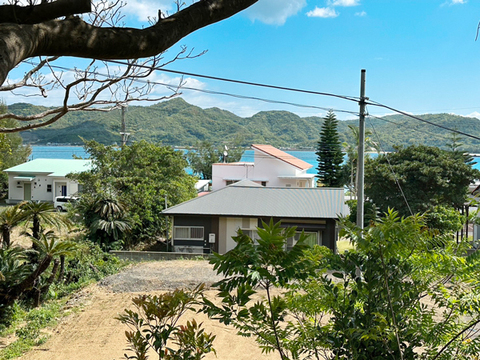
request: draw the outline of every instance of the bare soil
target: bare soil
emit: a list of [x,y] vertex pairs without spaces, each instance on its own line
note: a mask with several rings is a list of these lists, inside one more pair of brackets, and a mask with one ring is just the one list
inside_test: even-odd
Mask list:
[[[124,359],[124,354],[133,355],[125,350],[127,346],[125,332],[128,328],[115,319],[126,308],[131,308],[131,299],[141,294],[157,294],[177,288],[188,287],[203,283],[210,285],[219,279],[207,261],[175,260],[169,261],[143,263],[129,268],[81,291],[72,298],[67,305],[74,307],[81,305],[81,310],[63,319],[51,332],[51,336],[46,343],[32,350],[19,359],[26,360],[113,360]],[[217,336],[214,346],[218,355],[208,354],[206,359],[251,360],[262,359],[280,359],[276,353],[262,354],[253,338],[246,338],[236,335],[236,330],[209,319],[204,314],[186,314],[186,320],[193,318],[202,323],[208,332],[212,332]],[[210,289],[205,293],[215,301],[215,292]],[[151,359],[157,358],[153,353]]]

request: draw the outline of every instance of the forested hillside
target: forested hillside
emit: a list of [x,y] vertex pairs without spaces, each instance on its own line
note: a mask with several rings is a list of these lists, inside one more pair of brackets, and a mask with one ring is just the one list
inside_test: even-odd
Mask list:
[[[286,111],[271,111],[261,112],[247,118],[242,118],[230,112],[216,108],[204,109],[188,104],[181,97],[149,106],[129,106],[126,115],[127,131],[131,133],[130,141],[146,140],[176,146],[193,146],[199,140],[207,140],[215,144],[226,142],[240,141],[243,145],[248,146],[254,143],[263,143],[285,148],[315,148],[323,119],[319,117],[309,117],[303,118]],[[59,121],[47,127],[21,133],[25,143],[37,145],[52,143],[71,144],[82,144],[82,138],[107,144],[120,143],[121,110],[108,112],[83,112],[69,113]],[[372,138],[381,144],[383,150],[391,150],[392,145],[422,144],[442,147],[451,142],[452,133],[401,115],[394,115],[381,118],[367,118],[366,126],[373,131]],[[475,135],[480,137],[480,120],[448,114],[427,114],[420,117],[434,123]],[[40,111],[42,107],[22,103],[9,106],[9,110],[14,113],[29,114]],[[340,141],[353,141],[348,125],[357,125],[358,120],[339,121]],[[464,144],[463,149],[472,152],[480,153],[480,142],[469,138],[460,137],[460,142]]]

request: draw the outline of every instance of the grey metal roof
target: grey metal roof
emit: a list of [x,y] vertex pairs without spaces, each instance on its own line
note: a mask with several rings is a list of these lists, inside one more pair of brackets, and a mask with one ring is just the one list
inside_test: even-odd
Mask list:
[[241,185],[237,183],[164,210],[162,213],[168,215],[204,215],[270,217],[295,218],[338,218],[338,215],[343,213],[344,205],[344,190],[340,188],[283,188]]

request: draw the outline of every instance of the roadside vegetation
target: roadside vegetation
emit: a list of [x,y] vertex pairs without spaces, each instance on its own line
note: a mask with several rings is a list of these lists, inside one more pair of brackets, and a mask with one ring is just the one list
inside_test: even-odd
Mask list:
[[196,178],[186,173],[185,169],[188,165],[182,153],[168,146],[139,141],[119,149],[113,146],[105,146],[93,141],[87,141],[84,146],[93,163],[92,170],[78,174],[69,175],[83,186],[82,195],[74,211],[78,215],[77,220],[86,230],[88,238],[101,246],[104,250],[133,248],[142,243],[160,240],[170,226],[161,213],[163,209],[190,199],[196,196],[195,184]]
[[[0,227],[2,231],[2,241],[0,245],[0,336],[7,339],[9,343],[0,353],[0,359],[5,360],[17,357],[30,348],[45,342],[48,336],[42,329],[55,325],[57,320],[66,314],[64,306],[74,292],[110,274],[118,272],[126,263],[105,252],[97,245],[86,238],[83,232],[64,214],[57,212],[52,204],[27,201],[14,206],[4,207],[0,210]],[[19,245],[19,235],[28,240]]]

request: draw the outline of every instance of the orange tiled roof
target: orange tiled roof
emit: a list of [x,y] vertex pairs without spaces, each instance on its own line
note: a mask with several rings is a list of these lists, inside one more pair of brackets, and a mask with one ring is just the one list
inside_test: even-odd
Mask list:
[[256,144],[252,145],[253,150],[258,150],[271,156],[279,159],[302,170],[309,169],[314,166],[306,162],[293,156],[270,145],[261,145]]

